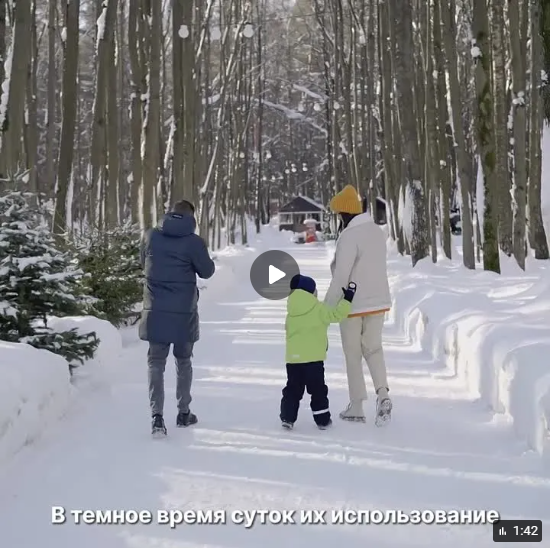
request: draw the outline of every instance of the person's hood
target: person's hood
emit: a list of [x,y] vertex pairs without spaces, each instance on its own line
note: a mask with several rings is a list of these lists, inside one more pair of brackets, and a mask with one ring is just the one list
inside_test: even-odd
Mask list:
[[341,233],[364,224],[370,223],[374,223],[374,222],[371,216],[368,212],[366,212],[353,217],[349,223],[341,232]]
[[292,292],[288,298],[287,303],[287,312],[289,316],[301,316],[307,314],[315,307],[318,302],[318,300],[316,296],[310,293],[300,289],[297,289]]
[[163,218],[159,224],[159,230],[165,235],[171,237],[183,237],[194,233],[196,228],[196,221],[193,215],[185,214],[167,213]]
[[372,223],[374,222],[369,212],[365,212],[365,213],[360,214],[353,218],[348,225],[349,228],[363,224],[368,223]]

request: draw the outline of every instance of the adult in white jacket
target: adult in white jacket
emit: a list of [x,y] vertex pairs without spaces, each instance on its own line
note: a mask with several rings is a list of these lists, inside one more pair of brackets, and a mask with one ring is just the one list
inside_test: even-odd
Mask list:
[[350,401],[348,407],[340,413],[340,419],[365,422],[363,403],[367,398],[367,394],[362,361],[366,360],[377,395],[376,417],[375,421],[378,426],[390,420],[392,404],[388,394],[389,390],[386,367],[382,343],[382,336],[385,314],[391,307],[391,299],[387,271],[387,257],[385,236],[380,227],[376,225],[368,213],[363,213],[362,201],[353,185],[348,185],[330,201],[330,209],[341,216],[343,229],[337,241],[335,256],[331,265],[332,281],[325,297],[325,303],[335,306],[342,295],[342,287],[346,287],[351,280],[357,284],[357,291],[354,299],[351,314],[340,325],[341,337],[346,366]]

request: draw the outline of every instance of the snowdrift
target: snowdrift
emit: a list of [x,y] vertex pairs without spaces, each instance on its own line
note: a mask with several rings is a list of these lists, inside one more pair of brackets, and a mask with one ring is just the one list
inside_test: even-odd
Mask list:
[[[388,324],[405,334],[415,346],[427,353],[445,368],[445,374],[463,384],[471,397],[480,399],[496,413],[509,420],[519,438],[526,442],[531,449],[542,455],[550,452],[550,370],[548,357],[550,353],[550,265],[545,261],[528,260],[526,273],[520,270],[514,260],[505,256],[501,257],[502,274],[466,270],[459,260],[452,262],[441,256],[436,266],[428,259],[421,262],[412,270],[409,258],[399,256],[388,239],[389,254],[388,265],[393,306],[388,316]],[[333,257],[335,246],[332,241],[326,245],[330,261]],[[455,257],[459,257],[458,240],[453,252]]]
[[73,384],[83,389],[85,384],[94,389],[105,385],[108,380],[109,369],[116,365],[123,351],[123,344],[121,332],[110,322],[93,316],[69,316],[60,318],[51,317],[47,320],[49,327],[55,331],[59,332],[76,328],[79,333],[83,334],[91,332],[95,332],[100,341],[98,348],[93,359],[85,362],[83,366],[74,369]]
[[37,349],[27,344],[0,342],[0,463],[12,456],[25,446],[37,439],[47,427],[63,416],[71,404],[72,396],[89,388],[104,386],[108,377],[109,367],[115,366],[122,351],[122,341],[120,333],[110,322],[91,316],[78,317],[49,318],[48,324],[54,331],[65,331],[76,327],[81,333],[95,331],[100,341],[95,357],[75,370],[75,376],[71,378],[67,361],[62,357],[45,350]]
[[95,332],[100,341],[100,343],[94,358],[85,363],[85,367],[90,369],[90,366],[100,366],[104,368],[115,363],[122,353],[122,339],[119,330],[111,323],[93,316],[66,316],[68,317],[56,318],[52,317],[48,318],[48,326],[56,332],[60,332],[76,328],[80,334]]
[[513,261],[502,257],[503,275],[479,271],[469,272],[460,265],[441,258],[437,266],[425,259],[412,270],[409,259],[390,254],[389,265],[394,309],[389,314],[389,321],[408,336],[412,342],[437,360],[447,369],[446,373],[464,385],[472,398],[479,398],[495,412],[510,420],[518,436],[540,455],[549,450],[548,431],[550,423],[550,371],[548,359],[550,352],[550,266],[542,261],[530,261],[526,274],[519,270]]
[[64,358],[45,350],[38,350],[28,344],[0,342],[0,464],[22,448],[35,440],[46,427],[61,417],[69,405],[73,388],[70,382],[70,375],[68,365]]

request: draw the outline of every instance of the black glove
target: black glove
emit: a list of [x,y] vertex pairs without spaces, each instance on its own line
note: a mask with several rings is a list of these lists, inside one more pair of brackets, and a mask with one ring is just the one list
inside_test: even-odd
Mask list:
[[357,287],[355,283],[354,282],[350,282],[347,288],[342,288],[342,290],[344,295],[343,299],[351,303],[353,300]]

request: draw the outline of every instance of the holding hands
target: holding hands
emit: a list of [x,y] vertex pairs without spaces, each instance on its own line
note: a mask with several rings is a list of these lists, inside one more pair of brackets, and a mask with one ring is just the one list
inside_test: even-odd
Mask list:
[[344,295],[343,299],[351,303],[353,300],[354,296],[356,292],[357,286],[354,282],[350,282],[347,287],[348,288],[342,288],[342,290]]

